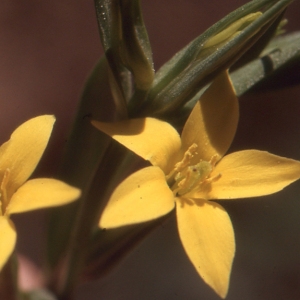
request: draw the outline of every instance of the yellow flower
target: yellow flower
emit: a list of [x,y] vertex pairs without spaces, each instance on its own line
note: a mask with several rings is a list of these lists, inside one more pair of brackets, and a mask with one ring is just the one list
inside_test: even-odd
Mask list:
[[202,96],[191,113],[185,125],[180,139],[175,129],[168,123],[151,118],[142,118],[113,123],[92,122],[95,126],[146,160],[150,161],[153,166],[139,170],[124,180],[115,190],[111,196],[98,224],[103,228],[111,228],[148,221],[164,215],[176,207],[177,225],[182,244],[190,260],[201,277],[220,296],[225,298],[228,290],[230,273],[235,250],[234,234],[230,218],[222,206],[210,200],[215,199],[230,199],[260,196],[277,192],[300,177],[300,162],[256,150],[239,151],[223,157],[233,140],[238,122],[238,102],[226,71],[215,80]]
[[11,136],[10,140],[3,144],[0,148],[0,232],[1,239],[0,250],[0,271],[15,248],[16,238],[16,231],[13,223],[10,218],[11,214],[29,211],[41,208],[57,206],[66,204],[75,200],[80,196],[80,190],[74,187],[68,185],[61,181],[47,178],[42,178],[27,180],[35,169],[46,147],[51,134],[55,118],[49,115],[45,115],[31,119],[24,123],[15,130]]

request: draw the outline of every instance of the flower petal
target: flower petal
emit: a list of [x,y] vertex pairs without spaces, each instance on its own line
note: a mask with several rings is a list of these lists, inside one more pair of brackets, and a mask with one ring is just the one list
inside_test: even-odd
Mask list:
[[25,182],[35,169],[47,145],[55,120],[54,116],[50,115],[44,115],[33,118],[27,121],[21,125],[13,132],[9,141],[3,144],[0,148],[0,179],[2,179],[7,169],[9,169],[8,179],[8,183],[6,187],[8,198]]
[[28,181],[24,184],[14,193],[8,206],[6,210],[6,214],[19,213],[47,207],[53,207],[67,204],[79,198],[80,194],[80,190],[65,183],[61,181],[53,179],[43,178],[39,178],[37,179],[33,179]]
[[112,228],[149,221],[160,217],[171,211],[174,207],[174,198],[173,194],[166,183],[164,174],[160,168],[151,166],[140,170],[127,177],[114,191],[100,219],[99,226],[103,228]]
[[16,231],[13,222],[8,218],[4,216],[0,216],[0,234],[1,238],[0,255],[0,270],[2,269],[4,265],[7,261],[12,253],[15,247],[16,241]]
[[235,252],[235,242],[233,228],[229,217],[223,207],[216,203],[200,199],[197,203],[193,200],[185,199],[178,199],[176,206],[177,219],[179,235],[184,248],[189,258],[197,271],[202,278],[220,297],[225,298],[228,290],[231,268]]
[[267,152],[255,150],[247,150],[245,151],[235,152],[224,157],[217,165],[211,176],[221,175],[220,179],[211,184],[211,190],[209,193],[209,199],[221,199],[240,198],[260,196],[274,193],[281,190],[288,185],[300,178],[300,162],[290,159],[274,155]]
[[168,123],[152,118],[140,118],[138,119],[133,119],[112,123],[106,123],[95,121],[91,121],[94,126],[146,160],[150,161],[153,165],[158,166],[167,173],[173,166],[181,145],[181,140],[176,130]]
[[233,140],[237,127],[239,114],[238,101],[227,72],[223,72],[218,76],[204,93],[196,104],[189,117],[184,127],[182,134],[182,149],[184,153],[194,142],[198,145],[198,154],[195,160],[199,161],[199,158],[208,161],[215,155],[217,154],[219,159],[226,153]]

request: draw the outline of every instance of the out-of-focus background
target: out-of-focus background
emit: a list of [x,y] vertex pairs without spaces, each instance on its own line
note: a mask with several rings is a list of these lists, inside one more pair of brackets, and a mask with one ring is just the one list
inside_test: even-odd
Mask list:
[[[64,142],[74,114],[83,83],[96,61],[103,53],[99,39],[93,1],[79,0],[26,1],[2,0],[0,10],[0,143],[6,141],[13,130],[24,121],[39,114],[55,114],[57,121],[48,149],[35,176],[55,176]],[[236,235],[237,250],[234,262],[228,300],[300,300],[300,181],[277,194],[261,198],[222,202],[232,219]],[[76,300],[87,299],[127,300],[198,299],[210,300],[219,299],[199,278],[186,257],[177,236],[175,220],[171,218],[154,232],[109,275],[101,280],[80,286]],[[239,126],[231,151],[248,148],[267,150],[276,154],[300,160],[300,86],[254,95],[241,98],[241,114]],[[228,13],[246,2],[241,0],[212,0],[208,1],[194,0],[145,0],[141,2],[153,50],[156,69],[187,43]],[[44,212],[32,212],[14,217],[18,231],[18,249],[39,265],[43,248]],[[289,20],[287,31],[300,30],[300,1],[294,1],[286,15]]]

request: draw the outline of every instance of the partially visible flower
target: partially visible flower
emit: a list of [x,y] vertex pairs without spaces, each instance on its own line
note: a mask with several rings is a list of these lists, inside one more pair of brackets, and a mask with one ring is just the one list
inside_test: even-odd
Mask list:
[[173,127],[168,123],[152,118],[135,119],[114,123],[92,122],[95,126],[146,160],[150,161],[153,166],[144,168],[127,177],[115,190],[111,196],[98,224],[103,228],[111,228],[148,221],[167,214],[176,206],[177,223],[180,239],[187,254],[198,273],[208,285],[214,289],[217,294],[224,298],[227,294],[232,263],[235,251],[235,242],[233,229],[229,216],[221,205],[209,200],[218,199],[232,199],[265,195],[274,193],[300,178],[300,162],[273,155],[267,152],[255,150],[238,151],[223,157],[232,143],[238,123],[238,102],[227,73],[224,72],[215,80],[202,96],[191,113],[184,127],[181,138]]
[[1,239],[0,244],[0,271],[15,248],[16,238],[16,232],[15,227],[10,217],[11,214],[24,212],[47,207],[51,207],[63,205],[76,200],[80,195],[80,190],[61,181],[48,178],[42,178],[27,180],[35,169],[46,147],[51,134],[55,118],[50,115],[44,115],[29,120],[17,128],[11,136],[10,140],[3,144],[0,148],[0,235]]
[[18,285],[22,291],[28,291],[32,290],[41,289],[45,284],[43,275],[40,269],[30,260],[25,256],[21,254],[17,254],[18,260]]

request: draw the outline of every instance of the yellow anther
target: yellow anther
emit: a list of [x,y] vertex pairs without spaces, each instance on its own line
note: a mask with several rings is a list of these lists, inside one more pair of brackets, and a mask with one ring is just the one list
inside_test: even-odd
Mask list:
[[174,168],[173,169],[166,177],[166,179],[171,186],[172,184],[172,182],[174,178],[174,176],[178,176],[175,174],[177,174],[183,171],[188,166],[189,166],[191,160],[197,152],[196,151],[198,147],[196,143],[192,144],[184,154],[184,155],[181,161],[175,164]]
[[187,166],[189,165],[191,160],[197,152],[196,151],[198,147],[196,143],[192,144],[184,154],[183,159],[175,165],[174,169],[176,172],[180,172],[182,170]]
[[216,176],[210,177],[210,175],[215,165],[219,159],[219,155],[215,155],[211,157],[210,161],[201,160],[196,164],[192,166],[192,160],[197,153],[198,145],[194,143],[188,149],[184,154],[182,159],[180,162],[176,163],[173,169],[166,177],[167,181],[173,192],[174,196],[181,196],[192,191],[192,190],[201,188],[204,184],[208,184],[219,179],[221,174]]

